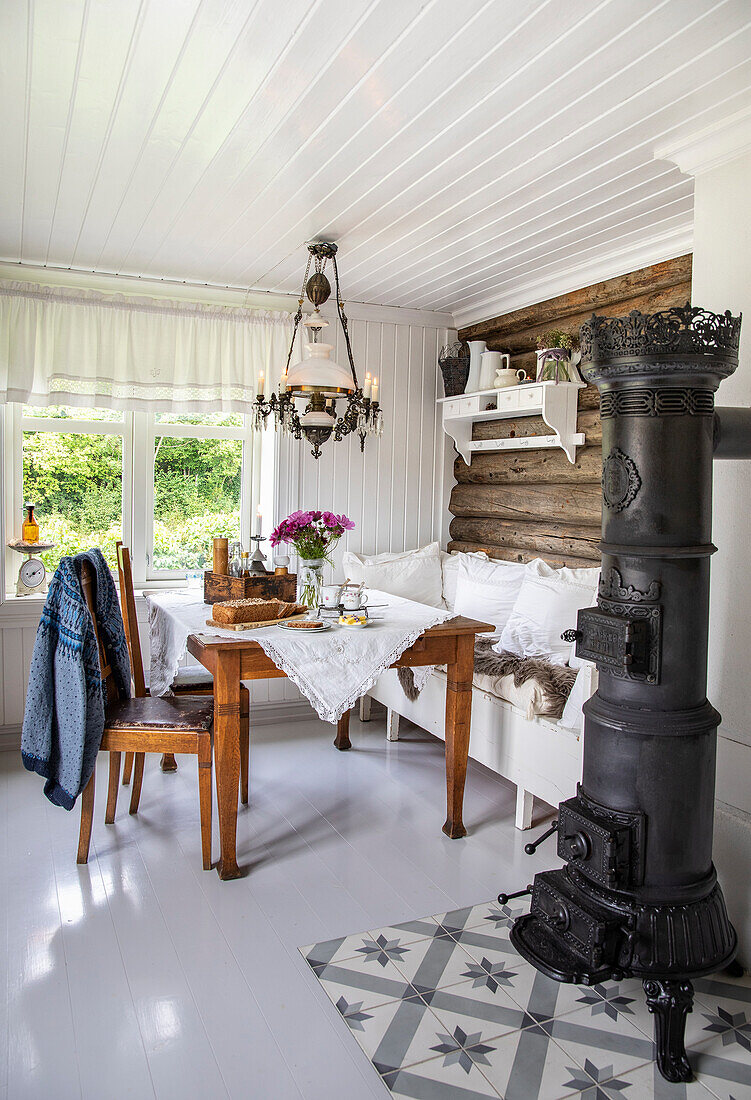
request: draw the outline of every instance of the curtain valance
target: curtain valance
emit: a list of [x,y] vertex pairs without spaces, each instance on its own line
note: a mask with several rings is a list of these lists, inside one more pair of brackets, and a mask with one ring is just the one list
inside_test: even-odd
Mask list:
[[6,281],[0,281],[0,401],[16,401],[39,405],[60,404],[186,412],[247,411],[256,394],[258,373],[264,370],[267,387],[276,385],[286,361],[293,321],[289,313],[212,305]]

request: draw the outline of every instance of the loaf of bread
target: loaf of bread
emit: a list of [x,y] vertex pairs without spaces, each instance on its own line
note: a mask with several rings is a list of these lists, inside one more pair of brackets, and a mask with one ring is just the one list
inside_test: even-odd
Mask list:
[[213,604],[213,618],[215,623],[233,625],[241,623],[264,622],[289,617],[295,614],[303,612],[305,608],[297,604],[274,599],[249,598],[237,600],[221,602]]

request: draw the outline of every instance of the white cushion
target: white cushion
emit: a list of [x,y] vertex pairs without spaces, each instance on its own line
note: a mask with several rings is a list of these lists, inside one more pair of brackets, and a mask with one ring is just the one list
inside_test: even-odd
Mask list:
[[592,606],[592,594],[598,569],[572,570],[554,570],[536,558],[527,568],[516,602],[503,631],[499,643],[494,647],[498,652],[505,651],[521,656],[542,656],[559,665],[566,665],[571,651],[571,644],[562,640],[561,633],[576,626],[578,610]]
[[480,551],[470,553],[455,551],[449,554],[441,551],[443,587],[443,600],[449,610],[454,610],[458,577],[461,562],[470,558],[474,558],[485,561],[489,560],[486,552]]
[[356,583],[363,583],[368,587],[443,609],[441,562],[439,544],[435,542],[423,548],[398,554],[383,554],[368,558],[346,551],[342,560],[345,577]]
[[454,610],[456,614],[493,624],[495,634],[500,634],[504,628],[514,607],[526,573],[526,566],[509,562],[483,560],[467,555],[459,563]]

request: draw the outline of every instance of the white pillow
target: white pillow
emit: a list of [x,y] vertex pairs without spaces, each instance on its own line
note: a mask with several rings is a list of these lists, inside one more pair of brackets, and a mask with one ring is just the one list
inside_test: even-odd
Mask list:
[[443,600],[449,610],[454,610],[456,591],[460,565],[462,561],[474,558],[485,561],[489,560],[487,553],[483,551],[473,552],[461,552],[455,551],[449,554],[441,552],[443,587]]
[[493,624],[495,634],[500,635],[512,612],[526,573],[526,565],[502,561],[494,562],[466,556],[459,563],[454,610],[456,614]]
[[[578,610],[592,606],[593,575],[598,570],[553,570],[537,558],[527,569],[516,602],[498,643],[494,648],[499,652],[506,651],[522,657],[545,657],[554,663],[565,666],[571,651],[571,643],[561,640],[562,631],[576,628]],[[571,574],[588,574],[586,581]]]
[[376,558],[365,558],[358,561],[356,555],[344,554],[343,561],[345,575],[356,583],[364,583],[367,587],[443,609],[441,563],[439,545],[435,542],[419,550],[398,554],[380,555]]
[[357,584],[364,583],[363,568],[364,563],[378,565],[407,557],[416,556],[433,555],[438,554],[440,559],[441,552],[437,541],[423,547],[411,551],[395,552],[385,552],[378,555],[365,556],[351,551],[345,551],[342,557],[342,565],[345,579]]

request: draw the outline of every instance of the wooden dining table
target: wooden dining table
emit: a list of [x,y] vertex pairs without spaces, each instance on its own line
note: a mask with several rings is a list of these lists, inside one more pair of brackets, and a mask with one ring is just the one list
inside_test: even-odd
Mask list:
[[[186,645],[191,655],[212,674],[214,683],[214,751],[220,844],[220,858],[216,868],[222,880],[238,879],[245,873],[237,860],[236,842],[240,764],[240,681],[282,677],[286,675],[266,654],[257,641],[190,634]],[[391,667],[445,665],[447,669],[447,689],[445,719],[445,748],[447,811],[443,832],[452,839],[466,836],[462,815],[469,744],[475,635],[494,630],[491,625],[461,616],[457,616],[425,631]],[[338,722],[334,746],[341,751],[350,750],[349,715],[347,711]]]

